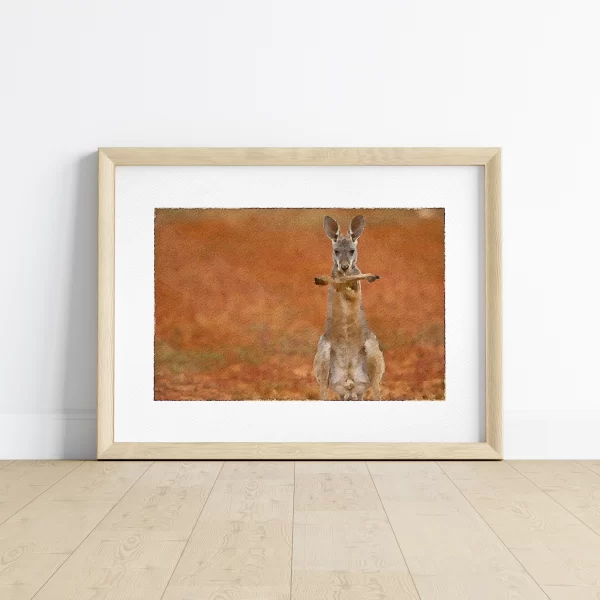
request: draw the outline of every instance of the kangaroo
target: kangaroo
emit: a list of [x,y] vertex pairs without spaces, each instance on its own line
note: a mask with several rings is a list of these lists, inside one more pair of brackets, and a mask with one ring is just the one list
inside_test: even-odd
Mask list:
[[384,360],[377,337],[368,327],[362,304],[361,281],[375,282],[380,276],[360,272],[357,266],[357,242],[365,227],[365,219],[361,216],[353,217],[347,236],[342,236],[339,224],[327,215],[324,219],[325,232],[332,242],[333,269],[330,276],[315,277],[315,284],[328,286],[328,310],[325,333],[320,337],[314,363],[314,372],[320,387],[321,400],[327,400],[327,392],[330,387],[338,395],[340,400],[363,400],[365,392],[372,386],[375,400],[380,400],[380,383],[385,370]]

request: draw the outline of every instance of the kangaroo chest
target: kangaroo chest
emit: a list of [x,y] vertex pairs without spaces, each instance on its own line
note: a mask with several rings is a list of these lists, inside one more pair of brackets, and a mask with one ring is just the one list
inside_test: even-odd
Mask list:
[[366,365],[366,354],[364,346],[368,331],[361,306],[360,290],[346,289],[333,293],[330,316],[328,320],[327,337],[331,345],[330,382],[333,389],[340,393],[351,390],[362,393],[366,387],[368,380]]
[[364,343],[367,329],[361,305],[360,289],[356,290],[351,288],[333,292],[331,300],[331,308],[328,320],[327,332],[327,336],[330,342],[334,345],[342,345],[348,347],[361,347]]

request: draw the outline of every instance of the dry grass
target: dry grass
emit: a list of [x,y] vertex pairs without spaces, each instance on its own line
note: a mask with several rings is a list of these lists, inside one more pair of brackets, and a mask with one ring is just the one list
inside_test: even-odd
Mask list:
[[[331,245],[321,226],[325,213],[339,220],[345,230],[356,210],[295,209],[193,210],[157,209],[155,227],[155,400],[318,399],[318,388],[311,367],[319,336],[324,330],[327,306],[327,288],[313,285],[313,277],[331,271]],[[370,326],[379,337],[387,365],[382,390],[384,400],[445,399],[444,295],[444,210],[371,209],[359,211],[365,216],[367,225],[359,244],[359,268],[381,275],[381,281],[362,285],[364,309]]]

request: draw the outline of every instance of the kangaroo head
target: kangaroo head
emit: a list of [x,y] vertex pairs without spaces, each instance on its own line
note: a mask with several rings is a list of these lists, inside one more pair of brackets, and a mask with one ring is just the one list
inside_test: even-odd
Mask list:
[[332,241],[333,259],[334,269],[341,274],[350,272],[356,265],[358,255],[357,242],[364,229],[365,225],[365,219],[361,216],[357,216],[352,219],[347,236],[341,235],[341,230],[338,224],[333,218],[326,216],[324,220],[324,228],[327,235]]

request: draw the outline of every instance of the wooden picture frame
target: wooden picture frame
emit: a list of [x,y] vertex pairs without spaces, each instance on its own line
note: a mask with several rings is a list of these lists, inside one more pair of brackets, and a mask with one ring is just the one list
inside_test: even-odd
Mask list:
[[[502,459],[502,384],[501,235],[501,151],[497,148],[100,148],[98,154],[99,231],[98,242],[98,320],[97,459],[425,459]],[[413,442],[375,443],[369,442],[347,443],[326,442],[312,443],[232,443],[228,442],[162,443],[114,442],[115,243],[115,176],[117,166],[164,166],[363,166],[367,165],[410,166],[483,166],[485,174],[485,329],[486,440],[480,443],[419,443]]]

